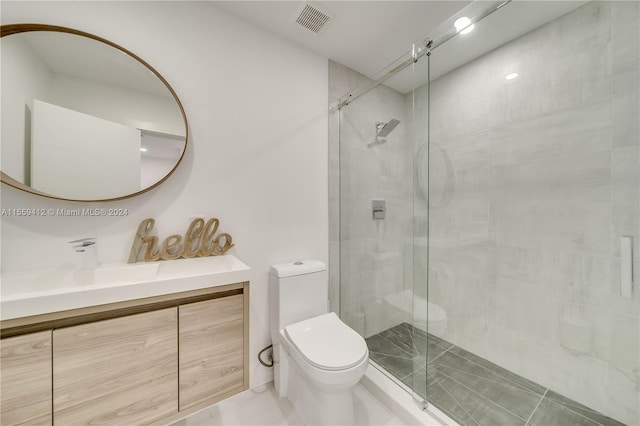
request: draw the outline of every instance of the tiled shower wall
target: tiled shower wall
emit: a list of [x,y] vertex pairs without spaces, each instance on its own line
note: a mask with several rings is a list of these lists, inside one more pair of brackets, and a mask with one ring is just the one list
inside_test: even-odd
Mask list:
[[[447,311],[448,325],[444,339],[625,423],[640,424],[640,295],[638,280],[631,300],[620,297],[620,236],[634,236],[635,278],[640,275],[640,216],[639,89],[640,27],[639,2],[592,2],[440,78],[431,83],[429,253],[429,298]],[[426,116],[426,89],[418,90],[417,117]],[[503,78],[511,70],[520,73],[517,79],[508,81]],[[438,62],[438,49],[434,51],[430,60]]]
[[[342,319],[363,335],[370,336],[397,324],[398,320],[389,318],[384,311],[384,297],[411,287],[412,186],[411,147],[407,142],[408,122],[404,95],[384,86],[378,86],[358,99],[356,108],[347,107],[330,114],[330,254],[332,305],[334,311],[338,294]],[[352,89],[371,80],[335,62],[330,62],[330,106]],[[389,135],[384,143],[370,145],[376,138],[376,122],[386,122],[393,118],[401,122]],[[384,220],[372,220],[371,200],[384,200],[386,204],[386,216]]]
[[329,114],[328,118],[329,126],[328,160],[329,166],[328,184],[329,200],[329,297],[332,311],[340,314],[340,110],[336,109],[339,99],[350,91],[371,81],[369,78],[329,59],[328,84],[329,98],[328,96]]
[[[426,296],[425,278],[429,270],[429,299],[447,310],[448,322],[444,339],[629,425],[640,424],[640,284],[640,139],[638,119],[640,112],[640,2],[592,2],[437,79],[431,85],[429,156],[425,155],[428,93],[426,86],[404,96],[382,86],[330,116],[330,261],[333,302],[341,289],[342,317],[358,330],[364,313],[367,337],[388,325],[375,319],[382,293],[414,287],[417,295]],[[633,236],[635,289],[631,300],[620,297],[619,238]],[[374,123],[392,118],[404,121],[391,137],[412,137],[413,160],[399,140],[379,146],[385,150],[367,150],[366,145],[374,135]],[[330,63],[331,101],[366,81],[364,77],[340,65]],[[370,199],[391,197],[390,222],[382,227],[370,221]],[[340,236],[340,220],[355,227]],[[504,74],[517,70],[519,78],[505,81]],[[339,131],[343,131],[343,156],[339,156]],[[415,247],[408,246],[414,219]],[[393,266],[398,252],[403,256],[402,267]],[[339,197],[342,165],[342,218]],[[356,147],[344,147],[346,135]],[[410,123],[414,100],[416,123]],[[434,50],[430,59],[438,62],[438,49]],[[427,230],[430,253],[426,254]]]

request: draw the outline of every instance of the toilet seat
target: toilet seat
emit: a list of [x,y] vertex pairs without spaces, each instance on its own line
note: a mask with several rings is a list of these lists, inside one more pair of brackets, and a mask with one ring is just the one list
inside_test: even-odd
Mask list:
[[349,369],[361,363],[369,355],[365,340],[357,333],[341,321],[335,313],[331,312],[306,320],[295,323],[285,327],[284,334],[295,350],[310,364],[322,370],[336,371]]

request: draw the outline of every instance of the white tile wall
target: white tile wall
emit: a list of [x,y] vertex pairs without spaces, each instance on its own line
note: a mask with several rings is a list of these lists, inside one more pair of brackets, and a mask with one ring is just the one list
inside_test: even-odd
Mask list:
[[[383,85],[360,97],[356,103],[330,115],[330,167],[336,167],[336,171],[330,170],[330,191],[340,197],[330,197],[330,233],[332,240],[330,250],[332,288],[335,294],[331,304],[336,305],[336,289],[340,289],[339,301],[342,318],[357,330],[368,336],[395,325],[383,312],[383,299],[388,294],[398,292],[411,284],[411,274],[406,273],[406,264],[412,260],[410,240],[412,233],[412,188],[411,147],[407,138],[408,120],[405,96]],[[330,65],[330,105],[350,90],[369,81],[365,77],[332,61]],[[385,122],[392,118],[402,121],[387,138],[387,143],[372,146],[367,145],[375,140],[376,122]],[[384,199],[386,203],[386,219],[372,220],[371,203],[372,199]],[[336,122],[340,122],[338,131],[333,131]]]
[[[619,296],[619,237],[633,235],[637,277],[640,235],[640,154],[638,150],[640,18],[638,2],[592,2],[432,82],[431,170],[429,298],[446,309],[450,320],[444,338],[627,424],[640,424],[640,316],[639,290],[636,286],[632,300]],[[577,317],[587,325],[586,352],[573,351],[560,333],[561,322]],[[503,79],[507,67],[517,67],[520,77],[509,82]],[[448,159],[454,176],[445,178]],[[447,201],[434,207],[436,197]]]

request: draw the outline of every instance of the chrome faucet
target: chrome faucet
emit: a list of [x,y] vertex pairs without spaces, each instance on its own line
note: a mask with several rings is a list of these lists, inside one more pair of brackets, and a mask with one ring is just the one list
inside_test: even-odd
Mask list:
[[75,245],[71,246],[75,252],[80,254],[78,256],[77,266],[82,269],[95,268],[98,266],[97,251],[97,239],[93,237],[89,237],[68,242]]

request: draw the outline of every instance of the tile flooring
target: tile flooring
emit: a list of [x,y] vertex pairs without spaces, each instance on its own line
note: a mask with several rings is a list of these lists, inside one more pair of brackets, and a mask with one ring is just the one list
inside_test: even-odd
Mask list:
[[415,386],[416,392],[449,416],[462,426],[513,426],[517,425],[544,426],[624,426],[618,422],[496,365],[461,348],[413,327],[405,322],[366,339],[370,352],[370,358],[409,387]]
[[[273,382],[256,389],[250,390],[234,396],[190,416],[171,425],[172,426],[223,426],[240,425],[244,426],[257,425],[263,426],[274,425],[306,425],[286,398],[279,398],[273,387]],[[356,425],[400,426],[402,422],[394,416],[359,383],[354,389],[354,397]]]

